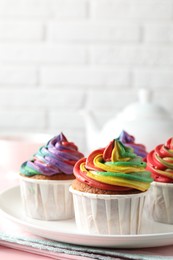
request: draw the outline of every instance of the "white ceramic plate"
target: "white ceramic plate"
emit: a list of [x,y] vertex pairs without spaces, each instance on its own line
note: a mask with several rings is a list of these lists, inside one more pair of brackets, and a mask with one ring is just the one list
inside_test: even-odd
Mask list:
[[25,217],[23,211],[22,204],[20,196],[20,190],[18,186],[6,190],[0,193],[0,212],[4,215],[9,219],[21,225],[26,230],[31,232],[34,234],[50,239],[62,242],[71,243],[81,245],[102,247],[123,248],[136,248],[155,247],[169,245],[173,244],[173,225],[169,225],[143,220],[143,230],[144,234],[136,235],[91,235],[77,231],[74,219],[63,221],[42,221],[30,219]]

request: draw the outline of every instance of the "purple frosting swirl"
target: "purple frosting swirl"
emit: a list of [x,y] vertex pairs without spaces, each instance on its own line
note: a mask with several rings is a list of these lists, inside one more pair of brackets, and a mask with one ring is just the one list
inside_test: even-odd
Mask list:
[[84,155],[78,151],[78,149],[76,145],[72,142],[68,142],[67,138],[65,137],[63,133],[62,133],[57,136],[53,137],[46,145],[41,147],[36,154],[33,155],[33,159],[29,161],[27,161],[22,164],[20,169],[22,174],[26,175],[27,176],[32,176],[38,174],[42,174],[48,176],[49,176],[60,173],[71,174],[73,173],[73,168],[75,163],[80,159],[84,157]]
[[122,131],[119,137],[119,140],[125,145],[129,147],[133,148],[135,154],[144,158],[146,158],[147,154],[147,152],[145,146],[143,144],[139,144],[135,143],[135,138],[131,135],[129,135],[126,131]]

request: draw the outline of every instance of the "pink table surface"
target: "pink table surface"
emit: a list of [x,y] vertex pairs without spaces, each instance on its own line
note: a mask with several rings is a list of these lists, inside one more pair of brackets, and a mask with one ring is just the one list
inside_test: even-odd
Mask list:
[[21,251],[9,248],[2,246],[0,246],[0,255],[1,259],[7,259],[5,260],[9,259],[12,260],[10,259],[17,260],[22,260],[26,259],[24,260],[37,259],[35,260],[39,259],[41,260],[51,259],[48,257],[46,257],[38,255],[33,254],[26,252]]

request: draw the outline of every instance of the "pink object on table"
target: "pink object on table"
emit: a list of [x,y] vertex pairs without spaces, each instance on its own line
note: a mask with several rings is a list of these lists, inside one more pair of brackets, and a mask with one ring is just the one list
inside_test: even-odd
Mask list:
[[1,146],[0,155],[1,160],[0,161],[0,165],[1,169],[6,170],[4,171],[18,172],[21,164],[25,161],[32,157],[32,156],[42,145],[47,143],[50,137],[49,135],[45,134],[17,134],[19,135],[15,135],[7,136],[9,135],[0,136],[0,148]]

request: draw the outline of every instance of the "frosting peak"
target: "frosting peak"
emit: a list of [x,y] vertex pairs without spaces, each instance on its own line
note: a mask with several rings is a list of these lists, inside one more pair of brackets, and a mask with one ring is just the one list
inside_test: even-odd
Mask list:
[[79,181],[84,182],[93,187],[108,190],[125,190],[134,189],[144,191],[148,189],[152,180],[150,177],[150,172],[145,170],[146,164],[141,157],[137,156],[130,147],[126,147],[119,139],[114,139],[116,140],[111,141],[109,145],[105,148],[99,149],[92,152],[89,156],[78,161],[75,165],[74,169],[74,173],[76,177]]
[[31,176],[41,174],[48,176],[49,176],[60,173],[71,174],[73,173],[73,167],[78,160],[84,156],[83,154],[79,152],[77,147],[74,143],[70,142],[69,143],[67,139],[62,132],[60,134],[54,137],[50,140],[48,142],[45,146],[40,147],[40,149],[33,155],[33,159],[25,162],[21,165],[20,169],[21,173],[27,176]]
[[147,154],[146,147],[142,144],[136,143],[135,140],[134,136],[130,135],[125,131],[122,131],[119,137],[119,140],[125,145],[134,149],[134,152],[138,155],[144,158],[146,158]]

